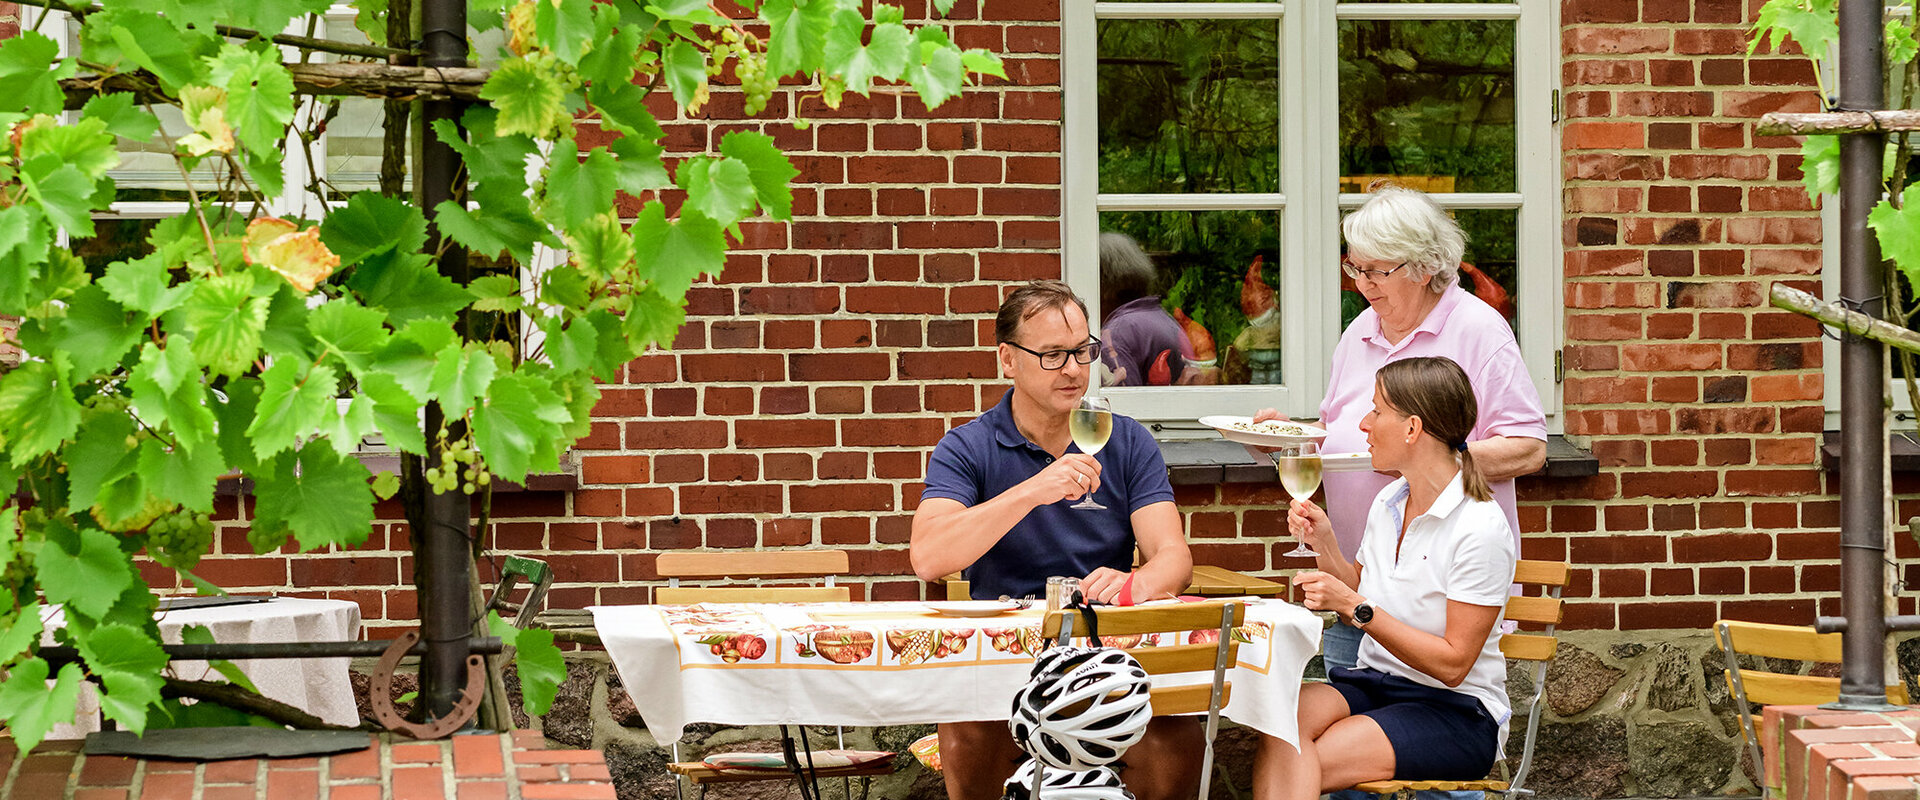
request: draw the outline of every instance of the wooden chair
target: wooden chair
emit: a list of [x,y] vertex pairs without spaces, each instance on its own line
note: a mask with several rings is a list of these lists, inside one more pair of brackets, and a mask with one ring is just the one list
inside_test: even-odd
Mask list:
[[[1532,694],[1527,711],[1527,730],[1518,767],[1512,770],[1508,780],[1487,779],[1468,781],[1420,780],[1389,780],[1364,782],[1353,788],[1360,791],[1384,795],[1415,791],[1474,791],[1505,794],[1533,794],[1523,786],[1531,764],[1540,718],[1547,667],[1557,648],[1555,629],[1562,616],[1561,592],[1568,580],[1570,565],[1564,562],[1522,560],[1517,562],[1514,582],[1523,585],[1523,592],[1537,586],[1539,595],[1515,595],[1505,605],[1505,620],[1542,625],[1545,631],[1539,633],[1519,631],[1501,636],[1500,649],[1507,659],[1532,662]],[[1501,772],[1507,774],[1506,762],[1502,762]]]
[[[834,585],[834,576],[851,573],[848,553],[838,550],[806,550],[798,551],[714,552],[670,552],[659,555],[656,570],[670,581],[668,586],[655,589],[656,604],[811,602],[845,602],[851,599],[850,587]],[[810,784],[820,778],[884,775],[894,771],[892,761],[846,767],[828,767],[799,771],[789,770],[721,771],[702,761],[681,762],[679,744],[675,741],[669,771],[700,787],[712,783],[776,780],[803,780]],[[823,579],[823,586],[768,586],[760,585],[680,586],[680,579]],[[784,724],[781,733],[789,748],[795,740]],[[795,753],[798,763],[807,764],[810,753]],[[836,727],[840,746],[844,748],[844,733]]]
[[[1229,699],[1231,687],[1225,671],[1236,662],[1238,645],[1231,631],[1244,621],[1245,604],[1236,600],[1126,607],[1105,607],[1095,610],[1099,637],[1109,643],[1113,638],[1158,633],[1214,632],[1214,641],[1129,648],[1129,652],[1151,676],[1185,673],[1211,673],[1208,683],[1152,688],[1150,702],[1154,716],[1205,712],[1205,753],[1197,796],[1208,797],[1213,761],[1213,747],[1221,709]],[[1075,629],[1085,626],[1080,611],[1071,609],[1049,612],[1043,624],[1041,636],[1062,643],[1082,634]],[[1033,796],[1039,797],[1038,773]]]
[[[797,551],[713,552],[667,552],[658,557],[656,568],[660,575],[669,579],[668,586],[655,589],[655,604],[675,605],[705,602],[740,603],[803,602],[845,602],[851,599],[850,587],[834,585],[834,576],[851,573],[848,552],[838,550],[801,550]],[[681,587],[681,578],[703,579],[778,578],[824,578],[823,586],[771,586],[757,585]]]
[[[1817,705],[1838,700],[1841,679],[1742,667],[1740,656],[1818,663],[1839,663],[1842,659],[1842,635],[1838,633],[1819,634],[1811,627],[1722,620],[1715,623],[1715,639],[1725,661],[1725,677],[1737,707],[1744,739],[1762,784],[1770,784],[1762,759],[1762,752],[1757,733],[1759,716],[1750,712],[1751,704],[1772,705]],[[1886,687],[1889,702],[1906,706],[1910,701],[1904,685],[1896,684]],[[1763,785],[1762,792],[1779,786]]]

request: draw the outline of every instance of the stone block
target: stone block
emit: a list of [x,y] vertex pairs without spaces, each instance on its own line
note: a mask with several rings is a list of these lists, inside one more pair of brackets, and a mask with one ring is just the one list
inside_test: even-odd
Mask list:
[[1617,716],[1597,716],[1586,721],[1574,723],[1542,723],[1536,747],[1534,767],[1529,782],[1542,798],[1597,798],[1626,796],[1625,779],[1628,773],[1628,738],[1626,720]]
[[1592,653],[1563,641],[1549,667],[1546,693],[1548,703],[1556,714],[1564,717],[1578,714],[1591,708],[1611,691],[1625,672],[1607,665]]
[[1718,735],[1705,723],[1693,721],[1677,721],[1635,725],[1628,748],[1631,775],[1637,795],[1657,797],[1688,797],[1708,794],[1726,783],[1735,764],[1736,757],[1724,738]]
[[1684,650],[1662,643],[1654,649],[1652,657],[1651,676],[1648,684],[1647,699],[1649,707],[1664,711],[1679,711],[1691,708],[1695,705],[1696,699],[1692,666],[1693,661]]

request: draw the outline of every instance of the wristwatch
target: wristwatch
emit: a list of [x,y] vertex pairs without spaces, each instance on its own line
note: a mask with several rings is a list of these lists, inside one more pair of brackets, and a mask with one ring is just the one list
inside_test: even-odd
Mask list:
[[1373,620],[1375,615],[1375,609],[1370,602],[1364,600],[1355,607],[1352,613],[1353,624],[1357,627],[1363,628]]

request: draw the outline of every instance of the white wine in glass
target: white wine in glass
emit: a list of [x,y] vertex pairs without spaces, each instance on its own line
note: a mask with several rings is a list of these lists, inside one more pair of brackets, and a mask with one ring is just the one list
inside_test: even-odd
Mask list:
[[[1069,416],[1069,429],[1071,437],[1082,453],[1092,456],[1104,448],[1112,432],[1112,415],[1106,398],[1089,395],[1083,398]],[[1094,501],[1090,490],[1080,502],[1069,507],[1077,509],[1104,510],[1105,506]]]
[[[1278,470],[1282,486],[1294,500],[1308,500],[1320,487],[1322,472],[1322,461],[1316,442],[1303,442],[1281,446],[1272,456]],[[1282,557],[1317,557],[1318,553],[1308,547],[1303,539],[1292,551],[1284,553]]]

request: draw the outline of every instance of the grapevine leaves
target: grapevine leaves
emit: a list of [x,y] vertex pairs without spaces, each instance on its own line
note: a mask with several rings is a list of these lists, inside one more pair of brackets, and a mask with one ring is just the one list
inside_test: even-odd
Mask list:
[[35,31],[23,31],[0,44],[0,112],[23,112],[29,114],[57,114],[62,110],[65,98],[58,82],[77,73],[77,65],[70,59],[59,59],[59,43]]
[[134,582],[133,568],[113,535],[92,527],[78,528],[67,519],[54,518],[45,526],[45,542],[34,561],[48,602],[63,604],[72,611],[94,619],[102,618],[110,611],[123,591]]
[[79,428],[82,409],[74,397],[71,385],[50,362],[29,361],[0,376],[0,431],[5,431],[13,463],[23,463],[34,457],[53,452]]
[[1909,186],[1902,196],[1902,206],[1896,210],[1889,201],[1883,200],[1869,213],[1869,226],[1874,229],[1885,257],[1892,259],[1895,265],[1906,278],[1910,288],[1920,287],[1920,185]]
[[552,631],[537,628],[519,629],[503,620],[496,611],[488,611],[487,622],[489,633],[501,639],[504,645],[515,649],[515,667],[524,691],[525,709],[535,716],[546,713],[556,696],[558,685],[568,677],[562,655],[554,644]]
[[476,440],[494,473],[507,480],[520,481],[533,469],[557,470],[559,450],[556,441],[563,426],[571,422],[572,416],[548,380],[533,375],[524,370],[497,378],[484,402],[474,409],[472,417]]
[[55,725],[73,722],[83,673],[78,664],[68,663],[62,666],[52,686],[48,686],[49,668],[47,661],[34,657],[14,666],[9,670],[4,684],[0,684],[0,715],[5,715],[9,730],[22,752],[32,751]]
[[298,451],[281,451],[255,473],[257,506],[254,526],[258,531],[276,536],[291,533],[303,552],[334,545],[346,548],[360,545],[370,533],[373,520],[373,494],[369,484],[371,475],[357,459],[340,457],[325,441],[311,440]]
[[113,623],[99,626],[83,637],[78,637],[79,649],[91,672],[104,685],[100,703],[105,716],[119,722],[137,735],[145,730],[149,707],[158,703],[160,689],[164,684],[162,673],[169,659],[161,648],[146,632],[125,624]]

